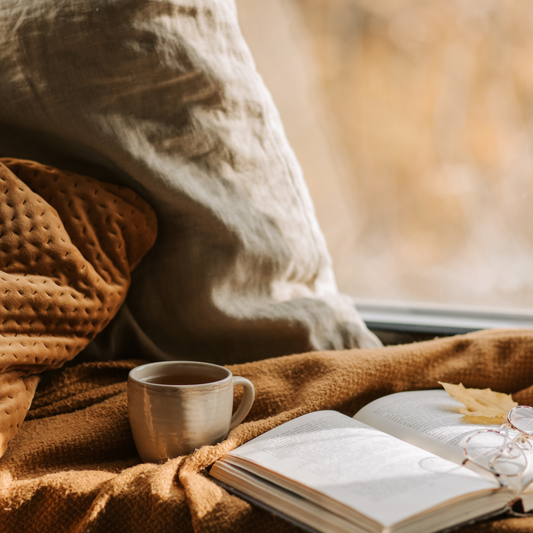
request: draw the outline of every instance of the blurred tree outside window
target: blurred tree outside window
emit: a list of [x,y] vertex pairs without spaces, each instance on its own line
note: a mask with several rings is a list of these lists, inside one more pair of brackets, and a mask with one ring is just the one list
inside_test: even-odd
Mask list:
[[533,11],[528,0],[267,0],[237,0],[238,18],[259,70],[277,105],[290,142],[302,166],[331,253],[340,290],[354,297],[393,301],[429,302],[498,308],[533,309]]

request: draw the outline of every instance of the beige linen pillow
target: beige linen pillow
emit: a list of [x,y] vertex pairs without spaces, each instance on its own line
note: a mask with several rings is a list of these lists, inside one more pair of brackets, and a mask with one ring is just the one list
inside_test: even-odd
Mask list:
[[131,187],[156,208],[160,230],[157,243],[136,272],[126,303],[109,327],[91,343],[86,353],[98,358],[121,356],[156,359],[183,358],[231,363],[311,350],[377,346],[380,342],[365,328],[350,299],[337,291],[331,261],[298,163],[286,139],[280,118],[239,31],[235,6],[232,0],[91,0],[5,0],[0,11],[0,48],[3,54],[0,75],[0,155],[29,158]]

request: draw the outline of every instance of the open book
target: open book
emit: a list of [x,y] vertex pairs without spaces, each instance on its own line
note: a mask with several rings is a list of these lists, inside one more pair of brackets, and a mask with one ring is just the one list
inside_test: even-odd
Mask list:
[[533,451],[527,452],[529,466],[522,475],[503,479],[509,486],[501,486],[493,475],[469,463],[463,467],[463,443],[470,434],[479,429],[499,427],[468,424],[462,420],[458,403],[441,390],[398,393],[378,399],[362,409],[352,418],[333,411],[322,411],[308,414],[284,424],[252,440],[221,458],[211,469],[210,475],[243,494],[315,530],[323,532],[375,532],[428,533],[445,529],[505,511],[514,502],[521,498],[525,511],[533,510],[533,492],[526,489],[533,478]]

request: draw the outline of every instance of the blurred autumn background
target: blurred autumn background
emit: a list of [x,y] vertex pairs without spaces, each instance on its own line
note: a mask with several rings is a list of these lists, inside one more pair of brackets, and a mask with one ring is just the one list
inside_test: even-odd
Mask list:
[[301,163],[333,260],[340,290],[358,298],[446,303],[473,306],[533,309],[533,11],[529,0],[237,0],[240,24],[258,67],[279,109],[290,142]]

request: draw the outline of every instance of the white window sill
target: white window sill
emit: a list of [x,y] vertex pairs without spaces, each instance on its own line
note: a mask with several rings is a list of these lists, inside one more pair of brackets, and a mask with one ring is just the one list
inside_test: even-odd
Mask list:
[[533,311],[500,309],[492,308],[473,308],[433,304],[425,304],[406,302],[393,302],[374,300],[353,299],[360,315],[371,330],[398,332],[421,333],[433,335],[449,335],[462,334],[483,329],[504,328],[526,328],[533,329]]

